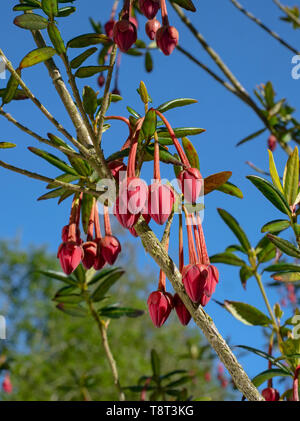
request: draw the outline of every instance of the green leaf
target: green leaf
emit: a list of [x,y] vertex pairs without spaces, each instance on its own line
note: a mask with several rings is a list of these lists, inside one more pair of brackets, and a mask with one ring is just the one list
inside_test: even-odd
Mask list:
[[82,53],[73,59],[71,60],[70,64],[71,68],[75,69],[81,66],[81,64],[97,51],[97,47],[92,47]]
[[16,144],[15,144],[8,142],[0,142],[0,149],[7,149],[16,147]]
[[20,69],[27,68],[47,60],[54,56],[56,54],[56,50],[54,48],[50,47],[45,47],[43,48],[38,48],[28,53],[22,60],[19,66]]
[[151,362],[152,370],[154,377],[159,378],[160,374],[160,359],[157,353],[153,348],[151,351]]
[[[83,301],[83,297],[79,294],[74,294],[62,293],[62,295],[59,291],[58,293],[52,300],[61,303],[71,304],[73,305],[78,304]],[[73,288],[71,287],[65,287],[68,288]]]
[[[178,138],[182,138],[188,136],[197,135],[202,133],[206,131],[205,129],[199,128],[187,127],[184,127],[180,128],[173,128],[176,137]],[[167,128],[163,127],[157,129],[158,134],[160,138],[170,138],[169,132],[168,132]]]
[[111,67],[107,66],[85,66],[87,67],[82,67],[77,70],[75,74],[75,77],[80,78],[87,78],[95,75],[96,74],[100,73],[100,72],[108,70]]
[[141,115],[133,109],[130,107],[128,106],[126,107],[129,113],[131,114],[137,119],[141,118]]
[[252,379],[252,384],[253,382],[254,386],[258,387],[265,382],[275,377],[284,377],[291,376],[289,373],[281,369],[269,369],[271,370],[267,370],[259,374]]
[[[145,84],[142,80],[140,83],[138,93],[139,91],[140,97],[141,99],[144,104],[148,104],[149,100],[149,95]],[[155,110],[149,110],[152,111],[156,116]]]
[[236,186],[228,181],[221,186],[216,189],[217,190],[226,194],[234,196],[238,198],[243,199],[243,194],[241,190]]
[[85,111],[90,117],[92,120],[94,117],[94,115],[97,109],[98,104],[97,103],[97,93],[90,87],[89,86],[85,86],[83,90],[83,106]]
[[273,183],[281,193],[283,193],[283,189],[281,183],[280,178],[277,171],[276,165],[274,160],[273,153],[269,150],[268,149],[269,157],[269,168],[271,176]]
[[[12,101],[16,94],[17,90],[19,84],[16,78],[12,75],[11,75],[6,87],[4,93],[2,97],[2,105],[7,104],[11,101]],[[17,72],[20,76],[21,74],[21,70],[17,68]]]
[[182,141],[183,147],[189,161],[192,167],[192,168],[196,168],[200,170],[200,167],[198,154],[192,143],[188,138],[184,137],[183,136]]
[[24,29],[33,30],[41,30],[47,28],[48,24],[48,20],[42,16],[31,13],[29,14],[23,14],[19,16],[16,17],[13,22],[16,25]]
[[276,236],[272,234],[267,234],[267,236],[271,242],[275,244],[275,246],[285,253],[286,254],[292,257],[300,258],[300,251],[298,248],[288,241]]
[[146,141],[149,141],[153,136],[156,130],[157,118],[155,111],[156,110],[151,109],[146,113],[145,118],[142,126],[142,130],[145,137]]
[[44,159],[52,165],[58,168],[67,173],[74,175],[78,175],[75,170],[66,163],[54,155],[47,152],[34,147],[28,147],[29,150],[33,153],[39,156]]
[[280,262],[271,265],[265,268],[264,267],[264,271],[269,272],[300,272],[300,265],[282,262]]
[[178,107],[181,107],[199,102],[197,100],[188,98],[178,98],[180,99],[176,99],[168,101],[162,104],[158,107],[157,106],[157,110],[163,113],[171,109]]
[[51,199],[59,197],[64,193],[65,193],[66,189],[60,187],[45,194],[41,196],[37,199],[39,201]]
[[77,284],[76,280],[71,276],[68,276],[63,273],[64,272],[59,272],[50,270],[44,271],[46,270],[40,270],[37,272],[48,277],[52,279],[58,280],[67,284],[70,285],[76,286]]
[[50,22],[47,28],[48,34],[51,41],[56,51],[59,55],[66,53],[66,48],[63,40],[61,36],[61,34],[59,30],[54,22]]
[[105,44],[110,44],[111,42],[110,38],[103,34],[91,33],[87,34],[81,35],[72,39],[67,43],[67,47],[70,48],[80,48],[87,47],[91,45],[95,45],[100,43]]
[[230,312],[234,317],[243,323],[247,325],[254,326],[268,326],[272,324],[272,322],[266,315],[256,308],[246,303],[239,302],[233,301],[225,300],[223,306],[226,310]]
[[266,128],[262,128],[264,129],[261,129],[257,131],[246,137],[237,143],[236,146],[239,146],[253,139],[261,134],[266,131]]
[[196,10],[196,9],[192,1],[190,0],[169,0],[172,2],[177,4],[183,8],[189,11],[195,12]]
[[267,180],[263,179],[262,177],[256,176],[247,176],[247,177],[257,188],[277,209],[284,213],[288,215],[292,214],[291,213],[289,206],[285,198],[280,191]]
[[[286,272],[288,273],[276,273],[272,275],[271,275],[274,280],[280,282],[284,282],[288,283],[292,282],[296,282],[300,281],[300,272],[296,272],[290,273]],[[300,271],[300,266],[299,269]]]
[[56,0],[41,0],[41,5],[44,12],[52,19],[53,19],[53,17],[58,15],[58,1]]
[[288,368],[281,363],[276,360],[277,359],[265,352],[252,347],[242,345],[238,345],[235,347],[241,348],[253,353],[266,359],[271,362],[271,363],[287,373],[288,374],[290,374]]
[[22,4],[18,4],[20,5],[17,5],[13,7],[13,11],[28,11],[33,9],[40,8],[40,6],[35,6]]
[[120,268],[116,267],[118,268],[108,268],[102,269],[102,270],[97,272],[92,278],[88,280],[88,284],[91,285],[96,283],[100,281],[103,281],[110,277],[113,273],[120,270]]
[[261,228],[261,232],[263,233],[267,232],[274,233],[278,233],[290,227],[290,222],[287,220],[274,220],[267,223]]
[[228,179],[232,176],[232,172],[230,171],[222,171],[224,172],[217,173],[209,176],[204,179],[204,195],[206,195],[211,192],[217,189],[225,183],[226,183]]
[[76,10],[76,8],[74,7],[69,6],[61,8],[58,10],[58,14],[57,17],[66,17],[75,12]]
[[[161,161],[168,164],[173,164],[178,166],[182,166],[182,162],[175,157],[171,153],[161,146],[160,146],[159,150],[159,154],[160,160]],[[152,144],[148,145],[145,149],[147,154],[145,160],[152,160],[154,157],[154,145]]]
[[125,316],[131,318],[135,318],[143,315],[144,311],[143,310],[133,309],[134,308],[120,307],[112,306],[110,307],[106,307],[100,308],[99,313],[100,317],[105,317],[114,319],[118,319]]
[[273,243],[271,243],[269,239],[265,236],[260,240],[255,249],[255,251],[257,258],[258,263],[263,263],[268,261],[274,258],[276,254],[276,248]]
[[151,54],[149,51],[146,51],[145,56],[145,69],[149,74],[153,69],[153,62]]
[[251,246],[249,241],[245,233],[241,227],[236,219],[226,211],[222,209],[219,208],[218,211],[219,214],[224,221],[232,231],[238,239],[240,243],[246,252],[250,251],[251,250]]
[[93,196],[84,193],[82,197],[81,210],[81,217],[83,229],[86,234],[87,234],[88,227],[94,200]]
[[244,266],[245,264],[245,262],[234,254],[229,252],[226,252],[222,253],[216,254],[210,257],[210,261],[213,263],[222,263],[231,265],[236,266]]
[[[28,99],[27,95],[25,93],[22,89],[17,89],[14,93],[13,100],[23,100]],[[7,89],[0,89],[0,98],[3,98],[5,94],[6,90]]]
[[104,279],[97,288],[96,288],[91,297],[92,301],[96,302],[102,299],[109,290],[120,278],[125,272],[122,270],[118,269]]
[[243,288],[246,289],[247,280],[253,276],[253,272],[249,266],[242,266],[239,273],[240,278]]
[[286,167],[284,174],[284,178],[283,183],[284,187],[284,194],[290,206],[294,204],[298,193],[299,181],[299,156],[298,149],[296,146],[292,154],[289,158],[287,162]]
[[88,311],[86,309],[79,305],[75,305],[66,303],[58,303],[56,307],[56,308],[69,315],[76,317],[84,317],[88,315]]

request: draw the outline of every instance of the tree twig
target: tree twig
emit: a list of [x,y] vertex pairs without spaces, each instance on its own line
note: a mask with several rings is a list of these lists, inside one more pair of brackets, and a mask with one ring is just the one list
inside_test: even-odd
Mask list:
[[287,8],[288,7],[283,6],[279,0],[273,0],[274,3],[290,18],[294,23],[300,27],[300,19],[298,18],[290,12]]

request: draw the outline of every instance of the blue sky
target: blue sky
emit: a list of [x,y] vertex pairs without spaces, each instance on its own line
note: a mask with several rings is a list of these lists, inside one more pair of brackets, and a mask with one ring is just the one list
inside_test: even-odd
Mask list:
[[[231,181],[242,189],[244,196],[243,201],[217,192],[207,195],[204,227],[208,249],[210,255],[224,250],[226,246],[236,242],[234,236],[224,224],[216,211],[218,207],[228,210],[237,218],[247,233],[254,246],[260,238],[260,228],[266,222],[280,217],[279,213],[267,202],[245,177],[254,172],[245,164],[247,160],[262,168],[267,169],[267,133],[238,149],[234,145],[244,137],[262,127],[261,123],[250,109],[194,64],[175,51],[169,58],[158,52],[154,52],[154,71],[149,74],[145,73],[142,58],[123,56],[120,74],[119,87],[124,100],[112,106],[111,113],[127,115],[126,104],[142,111],[142,105],[135,91],[141,79],[145,82],[156,105],[176,97],[190,97],[198,100],[197,104],[169,112],[168,117],[173,127],[193,126],[206,128],[206,133],[192,138],[199,154],[202,176],[225,170],[231,170],[233,174]],[[300,81],[293,80],[291,76],[291,66],[292,53],[280,45],[233,7],[229,0],[194,0],[198,10],[196,14],[188,13],[189,17],[250,92],[259,84],[272,80],[279,99],[285,97],[292,106],[297,107]],[[58,207],[55,200],[37,202],[36,198],[45,192],[43,184],[0,169],[2,196],[2,205],[0,209],[1,237],[9,239],[19,235],[24,246],[31,244],[47,244],[52,252],[56,251],[60,241],[60,228],[67,223],[70,203],[66,201]],[[50,176],[56,176],[60,173],[28,151],[27,146],[41,146],[35,141],[1,118],[1,141],[11,141],[17,143],[18,148],[1,152],[1,159]],[[11,10],[13,2],[6,1],[1,10],[1,47],[16,66],[26,53],[35,48],[30,33],[11,24],[16,14]],[[89,17],[105,22],[109,16],[112,0],[76,0],[78,12],[73,16],[60,20],[60,28],[65,39],[70,39],[82,33],[91,32]],[[264,305],[254,278],[248,282],[247,291],[243,290],[240,284],[237,268],[218,265],[220,273],[220,283],[214,296],[216,300],[230,299],[250,303],[265,311]],[[206,308],[224,337],[230,338],[232,344],[244,344],[262,348],[263,340],[260,328],[243,326],[212,301]],[[54,115],[60,121],[72,132],[72,127],[43,65],[39,65],[34,68],[24,70],[23,77],[37,96]],[[278,32],[288,41],[295,44],[295,33],[290,26],[278,19],[280,14],[271,0],[244,0],[243,4],[274,30]],[[7,111],[45,137],[48,131],[56,133],[55,129],[32,103],[22,102],[7,105]],[[217,70],[202,48],[182,25],[169,6],[171,24],[176,26],[180,34],[180,43],[198,58]],[[127,136],[126,127],[117,121],[103,137],[103,146],[107,156],[121,146]],[[267,368],[265,361],[258,358],[247,357],[242,359],[250,376],[254,376],[259,371]],[[138,255],[140,268],[152,267],[154,272],[159,272],[149,257],[141,250]],[[280,150],[276,150],[275,157],[281,172],[285,161],[285,155]],[[170,247],[171,256],[177,258],[176,232]],[[140,38],[145,39],[143,28],[146,20],[140,17]],[[271,291],[270,298],[273,305],[278,299],[278,293]],[[146,164],[145,176],[150,178],[152,171],[151,165]],[[173,176],[165,166],[161,168],[163,176]],[[97,88],[94,77],[84,83]],[[75,57],[79,52],[75,50],[70,52],[70,58]],[[5,87],[5,81],[0,80],[0,88]],[[286,0],[285,4],[294,5],[293,1]],[[95,59],[91,59],[89,64],[95,64]]]

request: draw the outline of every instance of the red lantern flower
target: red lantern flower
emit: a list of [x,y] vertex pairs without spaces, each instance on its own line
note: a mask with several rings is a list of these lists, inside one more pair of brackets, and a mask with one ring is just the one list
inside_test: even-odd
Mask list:
[[190,320],[191,320],[191,316],[189,312],[182,301],[178,294],[176,293],[174,296],[173,301],[174,307],[176,311],[178,317],[182,325],[187,326]]
[[145,31],[150,40],[154,40],[156,35],[156,33],[161,26],[160,22],[157,19],[148,20],[145,26]]
[[149,19],[153,19],[156,15],[160,7],[159,0],[139,0],[139,6],[141,13]]
[[113,19],[111,19],[105,23],[104,27],[106,35],[110,38],[114,37],[113,36],[113,29],[115,24],[115,20]]
[[156,35],[156,41],[157,45],[162,52],[167,56],[171,54],[177,45],[178,44],[179,36],[177,29],[175,27],[167,25],[163,26],[157,30]]
[[172,309],[172,296],[165,292],[160,291],[156,291],[151,293],[149,297],[147,302],[150,316],[153,323],[158,328],[162,326],[166,321]]
[[279,392],[275,389],[271,387],[267,387],[269,388],[265,388],[262,392],[262,395],[266,401],[279,401],[280,397]]
[[137,31],[136,27],[132,22],[127,19],[124,18],[120,21],[115,23],[113,30],[113,37],[114,41],[118,46],[122,52],[124,52],[128,51],[131,46],[136,42],[137,38]]
[[61,266],[65,274],[69,275],[77,268],[80,263],[82,258],[83,258],[83,252],[82,247],[77,244],[77,243],[72,241],[68,241],[61,244],[58,250],[57,257],[59,258]]

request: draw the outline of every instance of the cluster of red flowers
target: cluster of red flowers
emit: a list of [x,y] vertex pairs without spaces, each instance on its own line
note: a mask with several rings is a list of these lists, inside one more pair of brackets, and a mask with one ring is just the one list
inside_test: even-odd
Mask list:
[[64,272],[69,275],[76,269],[81,262],[86,269],[94,268],[96,270],[102,269],[106,264],[113,265],[121,251],[121,246],[119,241],[116,237],[112,235],[108,210],[104,205],[104,219],[105,235],[103,238],[101,233],[98,209],[97,204],[94,200],[88,225],[87,236],[85,243],[81,238],[81,235],[79,227],[81,202],[81,196],[75,195],[73,200],[69,224],[62,228],[62,239],[63,243],[59,246],[57,257],[59,258],[61,266]]
[[[165,55],[170,55],[178,43],[179,35],[177,29],[169,24],[167,10],[165,0],[139,0],[138,3],[140,11],[148,20],[145,27],[146,33],[151,40],[157,39],[156,40],[157,45]],[[121,13],[122,17],[120,21],[115,21],[113,15],[111,18],[105,25],[105,31],[108,36],[113,39],[118,46],[120,50],[124,52],[128,51],[137,39],[137,33],[138,25],[137,20],[131,15],[131,4],[129,0],[125,0],[123,9]],[[157,13],[161,7],[162,21],[162,25],[156,18]]]

